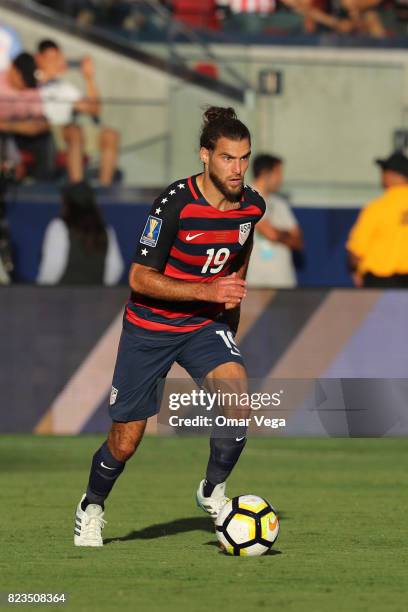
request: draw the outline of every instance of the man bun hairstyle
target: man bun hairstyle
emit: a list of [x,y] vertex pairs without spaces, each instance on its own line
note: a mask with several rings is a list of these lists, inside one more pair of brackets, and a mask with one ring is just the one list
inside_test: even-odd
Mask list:
[[211,150],[215,149],[218,139],[222,137],[237,141],[248,139],[251,143],[251,137],[248,129],[238,118],[235,111],[232,107],[218,107],[212,106],[207,108],[203,115],[203,122],[200,140],[200,146]]
[[213,107],[208,107],[203,116],[204,118],[204,123],[207,124],[218,120],[223,121],[238,119],[235,110],[231,107],[219,107],[211,106]]

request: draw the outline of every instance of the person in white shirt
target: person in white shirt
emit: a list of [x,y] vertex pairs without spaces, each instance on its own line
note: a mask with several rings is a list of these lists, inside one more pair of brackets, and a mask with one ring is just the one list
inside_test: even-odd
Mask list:
[[267,206],[265,215],[256,227],[253,250],[247,276],[248,286],[257,287],[291,288],[297,286],[297,279],[292,257],[292,251],[303,249],[303,239],[301,230],[288,202],[281,196],[277,195],[283,183],[283,160],[277,156],[266,154],[260,154],[253,161],[253,186],[264,198]]
[[42,256],[37,279],[37,284],[50,285],[58,284],[63,285],[116,285],[120,280],[124,271],[124,264],[114,229],[105,225],[96,203],[93,191],[85,182],[68,185],[63,191],[61,216],[52,220],[46,228],[42,248]]
[[[39,42],[35,57],[38,68],[38,74],[41,85],[40,92],[44,108],[44,115],[52,125],[62,127],[64,140],[67,147],[67,169],[70,182],[81,182],[84,177],[84,135],[82,127],[74,122],[74,115],[79,114],[87,114],[98,124],[101,107],[99,92],[96,84],[93,60],[88,56],[82,59],[81,70],[85,85],[85,95],[76,86],[61,77],[67,71],[67,63],[61,48],[52,40],[45,39]],[[99,180],[101,186],[108,186],[112,183],[117,165],[119,142],[119,136],[117,131],[109,127],[101,125],[99,129],[99,143],[100,157]]]

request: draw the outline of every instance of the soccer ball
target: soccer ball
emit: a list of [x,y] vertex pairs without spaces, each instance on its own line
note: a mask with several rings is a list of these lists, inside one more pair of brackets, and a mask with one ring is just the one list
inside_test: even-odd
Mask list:
[[279,519],[273,507],[264,499],[255,495],[241,495],[227,502],[221,509],[215,521],[216,532],[220,547],[227,554],[238,556],[259,556],[266,553],[277,539],[279,532]]

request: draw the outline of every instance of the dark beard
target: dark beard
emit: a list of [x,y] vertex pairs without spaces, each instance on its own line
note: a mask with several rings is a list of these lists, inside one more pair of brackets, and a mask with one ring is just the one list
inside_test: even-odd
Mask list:
[[213,183],[220,192],[228,202],[234,203],[240,200],[242,196],[244,188],[242,185],[239,191],[235,192],[228,190],[222,182],[217,175],[209,171],[209,176]]

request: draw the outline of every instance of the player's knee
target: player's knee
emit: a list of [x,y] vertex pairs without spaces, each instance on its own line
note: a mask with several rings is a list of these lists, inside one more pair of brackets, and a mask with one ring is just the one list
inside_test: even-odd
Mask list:
[[124,462],[128,461],[134,453],[137,447],[137,443],[131,441],[125,440],[127,441],[117,441],[112,447],[112,453],[115,458],[119,461]]
[[74,142],[82,142],[83,138],[82,130],[81,127],[73,124],[64,127],[63,134],[65,141],[69,143]]
[[206,386],[210,392],[215,392],[220,391],[224,393],[241,394],[248,392],[248,382],[245,369],[241,364],[233,362],[228,362],[217,367],[208,374],[206,378]]
[[118,423],[114,422],[108,437],[108,445],[114,457],[119,461],[126,462],[132,457],[143,437],[144,431],[146,424],[146,420],[127,423]]
[[101,132],[100,140],[101,144],[101,147],[106,148],[117,148],[119,143],[119,133],[115,129],[111,128],[104,128]]
[[240,380],[246,380],[246,371],[243,365],[239,363],[235,362],[227,362],[218,366],[210,372],[208,373],[207,377],[209,380],[213,379],[217,379],[221,380],[225,379]]
[[128,461],[134,453],[140,441],[141,440],[128,436],[124,437],[118,436],[109,436],[108,443],[113,456],[119,461],[124,462]]

